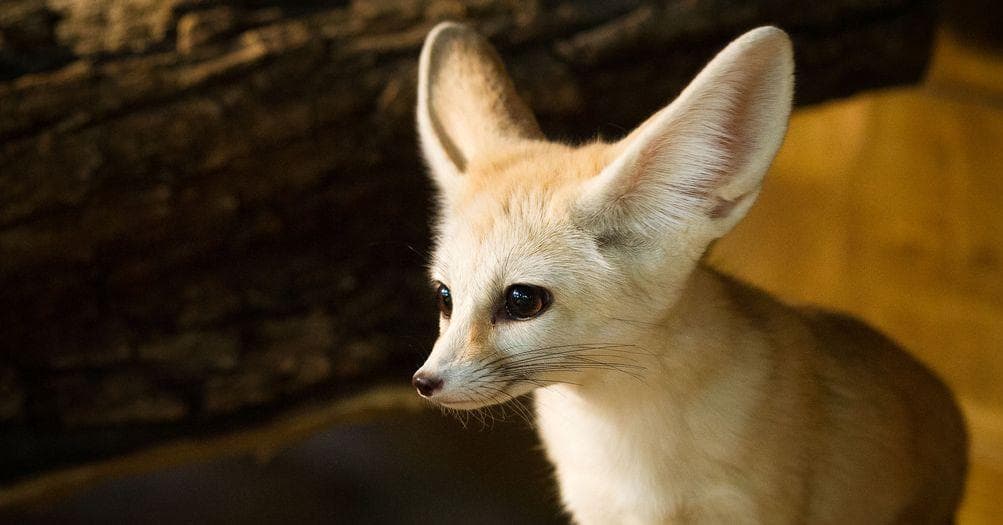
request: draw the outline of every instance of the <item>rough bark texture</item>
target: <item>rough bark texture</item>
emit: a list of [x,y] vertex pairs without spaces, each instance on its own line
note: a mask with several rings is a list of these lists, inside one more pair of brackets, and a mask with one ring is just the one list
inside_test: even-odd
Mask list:
[[494,0],[467,2],[432,0],[281,2],[277,0],[5,0],[0,6],[0,459],[0,480],[9,482],[52,468],[116,454],[168,438],[248,425],[302,400],[334,398],[390,376],[405,382],[434,338],[434,313],[422,268],[428,233],[429,191],[414,141],[412,108],[417,53],[428,29],[441,19],[466,19],[496,42],[519,86],[551,135],[566,139],[619,135],[669,100],[716,50],[740,32],[768,22],[792,32],[798,61],[797,99],[801,105],[919,79],[928,58],[934,16],[926,0],[840,0],[831,2],[598,0],[577,2]]

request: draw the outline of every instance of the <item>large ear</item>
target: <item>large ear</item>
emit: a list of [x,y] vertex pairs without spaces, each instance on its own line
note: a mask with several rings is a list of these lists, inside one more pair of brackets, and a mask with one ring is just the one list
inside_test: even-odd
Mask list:
[[613,160],[601,173],[585,184],[582,207],[591,226],[602,236],[640,235],[648,239],[663,237],[667,231],[685,232],[698,250],[728,231],[743,217],[758,193],[761,181],[784,137],[793,95],[793,59],[790,41],[785,32],[773,27],[762,27],[744,34],[719,53],[675,100],[614,146]]
[[423,152],[435,179],[443,190],[455,184],[471,159],[508,141],[523,139],[542,139],[542,134],[532,113],[519,97],[498,55],[489,43],[472,29],[460,24],[447,22],[437,25],[427,36],[420,58],[417,115],[418,128]]

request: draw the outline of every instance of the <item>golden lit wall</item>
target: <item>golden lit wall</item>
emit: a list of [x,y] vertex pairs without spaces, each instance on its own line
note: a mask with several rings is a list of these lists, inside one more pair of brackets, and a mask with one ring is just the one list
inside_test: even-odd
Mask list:
[[882,329],[942,375],[956,392],[966,412],[971,432],[972,467],[960,524],[1000,523],[1003,513],[1003,407],[1003,241],[1003,57],[967,48],[948,35],[941,35],[927,81],[922,86],[876,92],[798,112],[757,205],[738,229],[715,248],[713,263],[791,301],[819,303],[856,314]]

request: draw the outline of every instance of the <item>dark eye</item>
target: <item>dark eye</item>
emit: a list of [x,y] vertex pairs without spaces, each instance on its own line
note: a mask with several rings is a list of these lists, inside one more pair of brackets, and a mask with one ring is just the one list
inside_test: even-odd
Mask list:
[[505,312],[510,319],[519,320],[526,320],[537,316],[543,312],[549,305],[551,301],[551,297],[548,291],[538,286],[522,284],[515,284],[508,287],[505,292]]
[[448,318],[451,316],[452,308],[452,300],[450,291],[448,287],[441,283],[438,283],[436,290],[436,295],[438,307],[443,317]]

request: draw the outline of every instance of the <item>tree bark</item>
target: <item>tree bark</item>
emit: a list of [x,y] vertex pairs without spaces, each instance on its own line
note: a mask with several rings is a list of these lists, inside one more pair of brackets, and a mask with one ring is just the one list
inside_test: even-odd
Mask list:
[[0,463],[0,481],[9,483],[50,470],[135,450],[168,439],[248,427],[306,401],[338,399],[389,378],[405,383],[435,338],[435,312],[424,274],[431,200],[412,129],[416,60],[425,33],[441,19],[462,19],[479,28],[497,45],[519,87],[551,137],[574,140],[620,135],[671,99],[717,50],[744,30],[770,22],[790,31],[796,44],[798,104],[807,104],[919,79],[928,60],[934,17],[926,0],[839,0],[828,2],[627,1],[431,0],[284,2],[276,0],[6,0],[0,7]]

